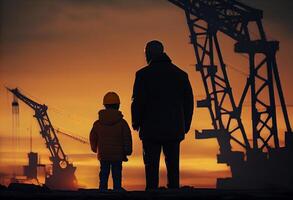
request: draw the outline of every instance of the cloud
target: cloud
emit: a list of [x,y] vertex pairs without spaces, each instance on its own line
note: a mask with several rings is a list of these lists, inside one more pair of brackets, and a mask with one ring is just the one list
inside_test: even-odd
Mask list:
[[[136,13],[147,12],[143,15],[147,15],[149,11],[156,9],[169,9],[172,5],[166,0],[86,0],[44,0],[40,1],[36,0],[1,0],[1,28],[0,43],[14,43],[34,41],[48,41],[60,38],[62,39],[71,37],[75,34],[79,37],[78,33],[82,32],[84,30],[67,30],[54,25],[63,23],[65,27],[70,24],[87,22],[93,20],[98,21],[102,16],[104,10],[112,10],[113,16],[109,19],[102,19],[111,23],[120,17],[121,12],[115,12],[118,10],[124,12]],[[292,22],[293,12],[291,12],[293,5],[292,1],[288,0],[278,1],[248,0],[243,0],[243,2],[254,7],[259,8],[265,11],[265,18],[273,21],[285,28],[286,30],[293,31]]]
[[[138,1],[126,0],[123,1],[119,0],[89,0],[85,1],[81,0],[44,0],[40,1],[36,0],[28,0],[24,1],[20,0],[3,0],[0,2],[1,6],[1,43],[6,42],[21,42],[35,40],[46,40],[58,37],[65,38],[69,34],[61,29],[50,30],[50,27],[62,20],[67,23],[94,20],[99,19],[101,13],[105,8],[118,9],[122,10],[125,12],[129,11],[134,12],[140,12],[141,10],[155,8],[158,6],[166,4],[165,0],[142,0]],[[118,13],[116,17],[114,11],[113,20],[120,17]]]
[[97,7],[104,6],[113,6],[118,7],[129,8],[134,9],[132,8],[139,9],[145,9],[145,6],[160,6],[165,4],[166,2],[166,0],[122,0],[124,1],[118,0],[75,0],[65,0],[66,3],[74,5],[83,6],[99,6]]

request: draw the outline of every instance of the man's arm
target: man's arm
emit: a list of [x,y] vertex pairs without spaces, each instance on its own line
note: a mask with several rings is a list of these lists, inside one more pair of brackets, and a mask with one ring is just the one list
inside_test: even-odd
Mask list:
[[97,153],[98,135],[95,130],[95,122],[91,130],[89,137],[90,141],[91,149],[94,153]]
[[144,91],[145,93],[144,89],[141,76],[137,73],[136,74],[135,82],[134,84],[133,91],[131,108],[132,120],[132,126],[134,130],[139,130],[141,123],[143,113]]
[[194,106],[194,100],[192,88],[190,82],[188,78],[188,75],[186,75],[186,77],[184,87],[184,108],[185,126],[185,133],[187,133],[190,129],[193,114]]

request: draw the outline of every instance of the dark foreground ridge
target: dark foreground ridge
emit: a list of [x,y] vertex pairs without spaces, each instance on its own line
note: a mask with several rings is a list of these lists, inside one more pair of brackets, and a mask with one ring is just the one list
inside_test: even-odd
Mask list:
[[93,199],[97,200],[101,199],[112,200],[128,199],[126,200],[156,200],[195,199],[199,200],[201,199],[210,200],[215,199],[219,200],[224,199],[241,199],[246,200],[261,199],[265,200],[269,199],[291,199],[293,192],[292,190],[278,190],[274,189],[266,190],[228,190],[206,189],[197,189],[188,187],[184,187],[180,189],[176,190],[168,190],[164,189],[153,191],[135,191],[115,192],[111,191],[107,192],[100,192],[95,189],[80,189],[77,191],[65,191],[49,190],[48,188],[31,185],[15,184],[11,184],[8,188],[0,185],[0,198],[5,200],[12,199],[31,200],[40,199],[44,200],[51,199],[59,199],[82,200],[89,200]]

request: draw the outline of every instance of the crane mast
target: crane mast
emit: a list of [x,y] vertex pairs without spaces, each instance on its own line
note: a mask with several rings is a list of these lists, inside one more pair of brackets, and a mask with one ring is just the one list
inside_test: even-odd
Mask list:
[[[218,179],[217,188],[232,188],[265,187],[269,185],[292,185],[293,176],[289,168],[292,168],[292,158],[293,136],[281,84],[276,61],[276,53],[279,48],[279,41],[268,41],[262,23],[263,14],[261,10],[255,9],[235,0],[167,0],[171,3],[184,10],[190,34],[191,44],[193,45],[197,64],[196,69],[201,75],[205,90],[206,98],[197,102],[197,106],[201,108],[207,108],[210,114],[213,128],[196,132],[196,139],[216,138],[220,147],[220,153],[217,157],[219,163],[226,163],[231,167],[232,179]],[[229,36],[235,43],[234,49],[236,53],[247,54],[249,59],[249,76],[238,104],[235,102],[221,50],[218,38],[219,33]],[[285,140],[285,147],[281,147],[277,124],[276,104],[275,95],[279,98],[286,127]],[[252,130],[248,130],[241,120],[243,104],[250,90]],[[243,151],[232,151],[232,143],[241,147]],[[249,26],[253,22],[256,26],[257,35],[252,35],[253,31]],[[248,139],[248,132],[252,134],[252,145]]]
[[49,188],[54,189],[77,189],[77,182],[74,173],[76,169],[68,160],[66,155],[63,150],[58,138],[47,113],[48,107],[45,105],[40,104],[32,100],[21,93],[18,88],[13,89],[7,88],[15,97],[23,102],[35,111],[34,117],[36,118],[40,127],[40,133],[42,137],[45,141],[45,144],[51,155],[50,159],[52,162],[52,173],[46,177],[45,183]]

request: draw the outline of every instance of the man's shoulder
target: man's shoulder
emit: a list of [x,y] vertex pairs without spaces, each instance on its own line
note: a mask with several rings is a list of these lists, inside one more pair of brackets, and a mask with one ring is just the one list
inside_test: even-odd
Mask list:
[[[136,72],[136,76],[140,78],[146,76],[150,75],[154,73],[156,73],[156,68],[154,67],[146,66],[144,67],[143,67]],[[182,76],[180,77],[188,78],[188,74],[183,70],[179,67],[172,63],[170,63],[170,70],[175,71],[177,75]]]
[[145,66],[143,67],[136,72],[136,76],[143,76],[144,75],[149,71],[150,67],[149,66]]
[[188,74],[183,70],[179,67],[172,63],[172,66],[175,71],[180,75],[186,78],[188,77]]

